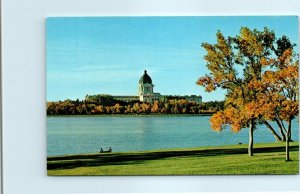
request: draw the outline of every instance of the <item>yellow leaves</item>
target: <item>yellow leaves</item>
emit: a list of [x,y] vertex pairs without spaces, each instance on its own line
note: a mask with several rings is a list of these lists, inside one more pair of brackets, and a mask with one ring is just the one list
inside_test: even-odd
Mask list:
[[252,102],[246,104],[245,106],[245,110],[246,114],[249,119],[256,118],[259,116],[259,112],[258,110],[259,108],[258,103],[252,101]]
[[285,67],[286,68],[280,70],[279,72],[278,70],[278,79],[298,79],[299,74],[299,70],[298,67],[294,66],[289,66]]
[[[221,32],[217,33],[217,44],[202,44],[202,46],[207,52],[204,58],[207,62],[207,67],[210,72],[210,74],[200,78],[197,82],[197,84],[205,87],[206,91],[210,92],[214,90],[218,87],[227,90],[225,105],[225,110],[218,112],[211,117],[211,123],[214,130],[220,131],[224,125],[230,125],[232,131],[238,132],[242,128],[248,125],[250,121],[254,121],[261,118],[272,120],[279,115],[280,118],[285,120],[298,114],[298,105],[299,74],[298,59],[295,63],[295,56],[291,46],[285,44],[290,42],[288,39],[280,40],[276,39],[274,32],[265,28],[264,31],[252,30],[246,27],[242,27],[239,35],[232,37],[225,38]],[[286,50],[283,49],[290,48]]]
[[204,86],[206,91],[209,92],[210,92],[216,89],[214,82],[214,81],[211,77],[207,76],[206,76],[199,78],[197,82],[195,83],[198,85]]
[[282,55],[282,56],[279,57],[279,62],[282,64],[288,65],[289,64],[292,57],[292,50],[291,48],[286,50],[285,50]]
[[103,113],[105,110],[103,105],[99,105],[95,107],[93,111],[92,109],[92,113],[97,113],[95,114]]
[[157,101],[156,100],[153,104],[152,109],[151,107],[151,112],[154,113],[158,113],[159,107],[159,102]]
[[150,111],[150,106],[151,108],[150,104],[146,103],[143,103],[141,106],[141,108],[140,112],[143,113],[149,113]]
[[243,126],[242,124],[244,121],[244,116],[240,109],[232,107],[229,107],[225,109],[224,112],[226,123],[230,124],[231,130],[234,132],[239,132]]
[[262,76],[262,79],[267,82],[268,82],[275,79],[275,75],[276,76],[274,71],[267,70],[267,72],[266,70]]
[[228,74],[227,75],[227,79],[230,81],[235,81],[235,76],[233,72]]
[[271,58],[269,59],[268,59],[265,57],[261,57],[260,60],[260,64],[264,67],[269,66],[273,64],[275,64],[276,60]]
[[216,89],[215,85],[213,83],[209,83],[206,88],[206,91],[209,92],[210,92]]
[[212,80],[210,77],[206,76],[199,78],[197,82],[195,83],[202,86],[204,86],[211,82]]
[[240,35],[238,39],[239,39],[240,45],[241,50],[247,55],[249,56],[256,55],[261,55],[263,50],[263,46],[262,44],[257,38],[254,32],[247,28],[243,27],[242,29],[241,27]]
[[298,101],[286,100],[287,101],[283,101],[281,105],[282,105],[279,113],[280,115],[280,119],[288,121],[291,117],[295,117],[293,116],[298,115],[299,111],[299,105]]
[[264,82],[260,80],[258,80],[254,78],[247,84],[248,88],[248,89],[253,90],[257,90],[255,91],[259,90],[261,91],[266,89],[266,86]]
[[227,42],[227,41],[221,32],[218,32],[217,35],[217,44],[216,46],[222,54],[226,57],[226,56],[230,56],[232,51],[231,50],[230,46]]
[[212,129],[213,129],[217,131],[221,131],[222,130],[222,126],[225,124],[225,120],[223,111],[219,111],[213,115],[210,119]]
[[219,111],[212,116],[210,120],[211,125],[212,129],[216,130],[217,131],[221,131],[226,124],[229,124],[232,131],[235,132],[239,132],[242,128],[245,121],[245,119],[243,115],[240,110],[232,107],[228,107],[223,111]]
[[277,107],[279,106],[279,95],[274,94],[274,96],[273,93],[268,95],[266,94],[260,94],[257,103],[258,108],[257,109],[257,113],[259,116],[263,116],[264,118],[268,120],[272,120],[275,118],[276,114]]
[[242,127],[243,126],[239,123],[234,123],[229,126],[231,126],[231,130],[236,133],[240,131]]
[[214,78],[215,82],[219,83],[224,79],[224,75],[220,72],[216,74],[215,74]]

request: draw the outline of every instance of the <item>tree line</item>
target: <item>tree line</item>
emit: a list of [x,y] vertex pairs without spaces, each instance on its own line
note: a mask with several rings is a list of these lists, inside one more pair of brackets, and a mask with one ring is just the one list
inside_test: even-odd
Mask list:
[[113,114],[212,114],[224,108],[224,101],[213,101],[197,104],[195,102],[191,102],[184,99],[172,99],[164,101],[155,101],[151,103],[136,101],[131,101],[127,102],[114,99],[111,95],[87,95],[84,100],[68,100],[53,102],[47,102],[47,115],[72,115]]
[[[249,128],[249,143],[248,152],[251,157],[253,154],[253,134],[259,125],[266,125],[277,141],[286,141],[286,161],[290,160],[289,155],[289,143],[291,140],[291,122],[299,115],[299,56],[294,50],[295,44],[292,43],[287,36],[276,37],[275,32],[265,28],[261,31],[256,29],[252,30],[243,26],[238,35],[225,37],[219,30],[216,35],[216,43],[203,43],[202,47],[207,51],[204,57],[209,73],[201,77],[197,82],[198,85],[205,87],[206,91],[210,92],[220,88],[225,89],[227,92],[224,105],[224,109],[216,112],[210,119],[211,125],[213,129],[219,131],[223,130],[226,126],[230,125],[232,131],[237,132],[247,127]],[[273,128],[270,124],[271,121],[277,123],[277,128]]]

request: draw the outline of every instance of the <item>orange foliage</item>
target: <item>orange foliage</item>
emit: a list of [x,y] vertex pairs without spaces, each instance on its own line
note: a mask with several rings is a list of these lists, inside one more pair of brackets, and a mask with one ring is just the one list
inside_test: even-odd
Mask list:
[[[221,131],[225,125],[229,124],[232,131],[237,132],[242,128],[248,126],[250,121],[263,118],[267,120],[273,120],[276,118],[287,121],[297,115],[299,110],[298,94],[299,82],[299,74],[298,61],[293,61],[294,59],[292,47],[281,52],[281,56],[276,55],[273,44],[277,43],[275,38],[275,34],[267,29],[261,32],[242,27],[238,36],[225,39],[221,32],[217,32],[217,44],[204,43],[202,46],[207,52],[204,58],[207,62],[206,66],[210,71],[209,75],[202,76],[196,83],[199,85],[204,86],[206,91],[210,92],[220,88],[226,89],[227,91],[225,103],[226,109],[216,113],[210,118],[211,126],[214,130]],[[239,76],[235,67],[241,65],[243,68],[243,76]],[[232,50],[233,46],[236,50]]]

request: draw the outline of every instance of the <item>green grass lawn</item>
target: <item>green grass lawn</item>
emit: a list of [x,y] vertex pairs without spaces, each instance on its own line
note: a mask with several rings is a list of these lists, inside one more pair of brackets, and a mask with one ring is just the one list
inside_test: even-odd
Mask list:
[[286,162],[285,160],[284,143],[260,144],[255,145],[254,156],[250,158],[247,154],[247,145],[241,145],[180,149],[173,149],[153,151],[137,152],[131,152],[99,154],[73,155],[54,157],[48,157],[48,175],[200,175],[235,174],[299,174],[299,142],[292,142],[290,155],[292,161]]

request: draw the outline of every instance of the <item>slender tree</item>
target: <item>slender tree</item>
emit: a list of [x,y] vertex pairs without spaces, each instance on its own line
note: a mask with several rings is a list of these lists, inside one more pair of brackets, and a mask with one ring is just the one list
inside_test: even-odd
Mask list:
[[299,72],[298,63],[299,65],[298,57],[293,54],[293,50],[290,48],[285,50],[275,63],[275,68],[269,70],[264,73],[262,81],[255,84],[261,89],[261,99],[259,112],[266,118],[270,120],[276,120],[283,134],[283,136],[286,142],[286,161],[290,160],[289,153],[289,143],[291,140],[291,127],[292,121],[299,113]]

